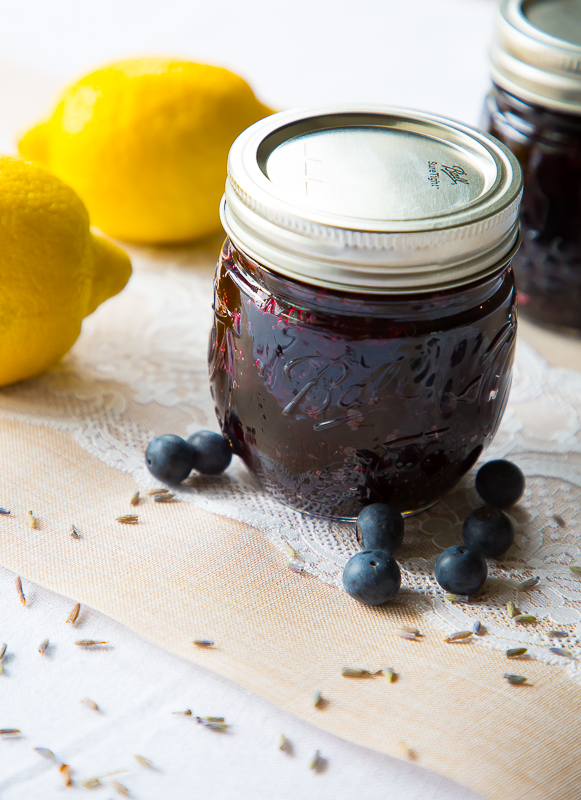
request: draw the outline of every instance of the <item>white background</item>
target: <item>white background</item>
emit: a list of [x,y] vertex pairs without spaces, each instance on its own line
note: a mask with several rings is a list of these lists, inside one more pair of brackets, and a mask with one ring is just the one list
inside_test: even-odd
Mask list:
[[4,0],[0,5],[0,58],[65,83],[109,61],[142,54],[173,55],[230,68],[248,80],[261,100],[276,109],[340,101],[373,102],[428,110],[471,123],[478,121],[482,98],[488,87],[487,50],[493,26],[494,0],[293,0],[287,3],[270,0],[68,0]]

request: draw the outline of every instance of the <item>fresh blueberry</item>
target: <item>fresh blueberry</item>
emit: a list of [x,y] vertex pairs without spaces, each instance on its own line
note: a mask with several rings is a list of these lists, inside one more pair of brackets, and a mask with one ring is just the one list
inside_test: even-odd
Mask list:
[[449,548],[440,555],[435,566],[435,577],[442,588],[448,592],[461,595],[470,595],[476,593],[485,583],[488,571],[486,561],[481,554],[462,545],[458,545]]
[[345,567],[343,575],[343,584],[347,593],[360,602],[369,605],[380,605],[392,599],[399,590],[401,583],[401,576],[398,564],[387,552],[380,550],[365,550],[352,556]]
[[221,473],[227,468],[231,461],[232,455],[232,449],[228,438],[216,433],[209,431],[199,431],[189,437],[187,441],[193,451],[193,469],[200,473],[207,475],[216,475]]
[[404,520],[400,512],[387,504],[375,503],[364,508],[357,517],[356,524],[356,531],[358,540],[366,550],[384,550],[391,556],[402,544],[404,533]]
[[146,464],[151,473],[160,480],[168,484],[178,484],[188,476],[193,466],[193,454],[191,446],[179,436],[171,434],[166,434],[156,438],[148,445],[145,455]]
[[467,547],[478,552],[486,558],[497,558],[503,555],[513,544],[515,536],[515,530],[512,520],[501,509],[485,506],[471,512],[464,521],[462,528],[462,538]]
[[478,493],[484,502],[494,507],[505,508],[514,505],[522,497],[525,487],[525,477],[522,471],[514,464],[505,460],[494,460],[482,466],[477,473],[475,485]]

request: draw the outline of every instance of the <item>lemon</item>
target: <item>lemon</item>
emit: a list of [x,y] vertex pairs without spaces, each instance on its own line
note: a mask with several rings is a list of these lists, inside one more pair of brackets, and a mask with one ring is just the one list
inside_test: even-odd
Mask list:
[[17,158],[0,157],[0,341],[0,386],[37,375],[52,365],[72,346],[80,332],[82,319],[106,299],[120,291],[128,280],[131,270],[129,259],[122,250],[102,238],[91,234],[88,215],[84,205],[70,187],[39,166]]
[[258,101],[247,83],[240,77],[225,69],[184,61],[160,58],[145,58],[116,63],[92,73],[67,89],[50,118],[28,132],[19,143],[20,155],[40,162],[70,185],[86,204],[93,223],[115,238],[144,243],[176,242],[202,237],[220,229],[218,206],[224,189],[228,151],[234,140],[247,126],[273,112]]

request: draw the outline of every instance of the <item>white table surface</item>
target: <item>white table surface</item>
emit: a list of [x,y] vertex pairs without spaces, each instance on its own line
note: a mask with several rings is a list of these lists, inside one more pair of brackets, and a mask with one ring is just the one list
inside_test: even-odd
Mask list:
[[[189,800],[206,797],[215,800],[354,800],[365,786],[365,800],[478,800],[477,795],[415,765],[384,756],[343,741],[297,719],[230,682],[165,652],[100,613],[83,608],[74,629],[65,622],[73,602],[23,580],[27,604],[24,608],[18,600],[12,573],[0,568],[0,639],[8,644],[4,674],[0,676],[0,728],[20,728],[22,736],[0,740],[0,797],[4,800],[50,800],[87,797],[87,790],[78,786],[65,791],[57,764],[38,755],[33,748],[49,748],[59,761],[72,765],[76,782],[119,770],[128,770],[112,777],[128,787],[134,800]],[[232,727],[225,733],[214,732],[196,724],[193,718],[171,713],[188,709],[201,716],[223,716]],[[108,641],[107,647],[85,650],[73,645],[78,638]],[[316,774],[308,768],[315,751],[320,750],[325,769]],[[95,798],[106,800],[115,794],[103,778],[103,787],[91,791]],[[292,756],[278,750],[281,732],[293,744]],[[151,770],[138,765],[133,756],[142,755],[154,762]],[[51,643],[44,657],[38,653],[38,645],[47,637]],[[87,697],[99,705],[98,713],[80,701]]]
[[[95,611],[84,609],[75,631],[64,623],[72,602],[26,582],[27,607],[19,605],[11,574],[0,568],[0,640],[8,643],[5,674],[0,676],[0,728],[19,727],[23,735],[12,740],[0,740],[0,797],[4,800],[44,800],[87,795],[82,787],[64,790],[56,766],[38,755],[33,747],[49,747],[59,759],[72,765],[79,780],[119,769],[130,770],[114,777],[131,789],[131,797],[147,800],[189,800],[196,797],[230,800],[352,799],[360,794],[367,800],[479,800],[474,794],[412,764],[383,756],[347,743],[293,718],[234,684],[168,654]],[[0,151],[13,153],[16,134],[49,109],[57,87],[108,61],[144,54],[173,55],[225,66],[246,77],[262,101],[277,108],[333,102],[373,102],[428,110],[475,124],[489,83],[486,58],[495,4],[492,0],[297,0],[285,4],[264,0],[163,0],[51,0],[7,0],[0,14]],[[228,734],[216,734],[170,712],[189,708],[198,714],[225,715],[232,726]],[[112,644],[103,652],[83,652],[72,643],[80,637],[105,639]],[[282,731],[295,745],[292,757],[279,752],[276,741]],[[326,760],[326,769],[316,774],[307,767],[317,748]],[[132,757],[137,753],[152,759],[155,769],[140,767]],[[44,657],[37,654],[38,644],[48,636],[52,644]],[[94,700],[103,711],[96,713],[79,701],[85,696]],[[94,789],[95,797],[112,798],[112,788]]]

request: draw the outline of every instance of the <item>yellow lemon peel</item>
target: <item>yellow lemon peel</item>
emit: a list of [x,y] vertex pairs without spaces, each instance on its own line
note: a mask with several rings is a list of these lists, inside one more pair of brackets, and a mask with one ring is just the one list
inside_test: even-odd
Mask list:
[[88,214],[82,202],[70,187],[38,165],[20,159],[0,156],[0,286],[0,386],[34,376],[56,363],[70,348],[80,333],[82,320],[102,302],[122,289],[132,273],[129,258],[121,249],[90,231]]
[[218,209],[226,178],[227,153],[235,138],[248,126],[273,112],[257,100],[250,87],[242,78],[223,68],[168,58],[142,58],[113,64],[84,77],[65,91],[50,118],[29,131],[19,142],[20,155],[41,163],[70,185],[86,204],[93,223],[113,237],[141,243],[161,243],[198,239],[220,229]]

